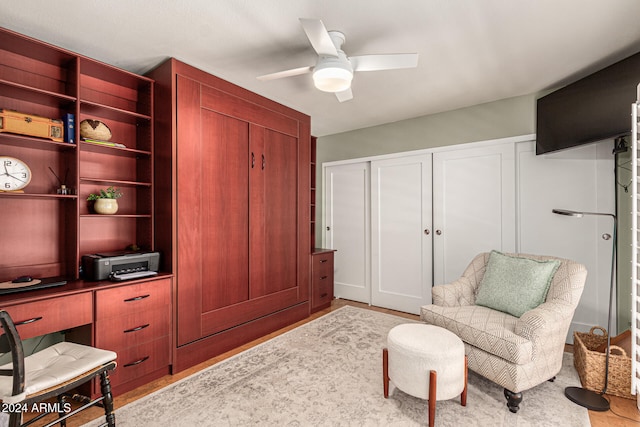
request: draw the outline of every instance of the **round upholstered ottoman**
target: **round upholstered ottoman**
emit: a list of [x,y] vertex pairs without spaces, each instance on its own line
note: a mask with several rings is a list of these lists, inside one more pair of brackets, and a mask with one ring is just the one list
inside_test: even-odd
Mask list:
[[384,395],[386,399],[389,393],[389,380],[401,391],[416,397],[429,400],[429,425],[433,426],[435,415],[435,404],[437,400],[447,400],[460,395],[462,405],[466,407],[467,381],[467,363],[464,351],[464,345],[460,338],[451,332],[438,326],[417,323],[398,325],[389,331],[387,339],[387,348],[383,349],[383,373]]

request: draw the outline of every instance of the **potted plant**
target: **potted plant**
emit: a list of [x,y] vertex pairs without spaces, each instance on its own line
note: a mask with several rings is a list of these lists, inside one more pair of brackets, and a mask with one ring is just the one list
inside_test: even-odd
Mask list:
[[98,193],[91,193],[87,198],[88,201],[93,202],[93,209],[98,214],[115,214],[118,209],[117,199],[123,196],[122,195],[121,189],[111,186],[105,189],[101,189]]

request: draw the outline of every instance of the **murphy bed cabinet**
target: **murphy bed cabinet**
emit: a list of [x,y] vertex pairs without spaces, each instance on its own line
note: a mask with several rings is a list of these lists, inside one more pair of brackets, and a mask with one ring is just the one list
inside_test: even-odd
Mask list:
[[[153,115],[154,83],[152,79],[134,74],[5,29],[0,28],[0,108],[52,119],[60,119],[66,114],[74,114],[73,143],[4,132],[0,132],[0,155],[15,157],[25,162],[32,171],[32,181],[20,193],[0,192],[0,211],[3,227],[2,243],[0,247],[0,283],[24,275],[40,278],[60,277],[68,282],[65,286],[0,295],[0,307],[19,318],[13,320],[35,319],[30,327],[19,330],[23,339],[65,329],[65,339],[118,351],[118,371],[127,372],[122,367],[137,361],[134,375],[117,374],[112,383],[115,393],[121,393],[170,372],[171,298],[157,306],[124,319],[124,309],[108,295],[121,292],[137,294],[146,289],[162,289],[170,296],[172,278],[168,273],[157,277],[120,283],[83,281],[79,271],[81,257],[85,254],[119,251],[134,244],[145,250],[154,250],[153,155]],[[88,195],[108,186],[120,187],[124,196],[119,199],[119,211],[114,215],[97,215],[91,211],[86,200]],[[112,134],[111,142],[124,146],[111,146],[80,141],[79,123],[85,119],[100,120],[110,127]],[[112,323],[117,317],[123,332],[149,323],[150,328],[117,335]],[[70,191],[60,195],[58,189],[63,182]],[[133,354],[132,340],[136,342],[139,353]],[[155,345],[166,345],[164,350],[149,349]],[[152,310],[165,310],[165,317]]]
[[165,255],[163,269],[174,274],[176,281],[175,334],[172,372],[178,372],[223,352],[308,316],[310,309],[310,146],[310,118],[304,115],[174,59],[170,59],[147,74],[155,81],[155,153],[156,247]]

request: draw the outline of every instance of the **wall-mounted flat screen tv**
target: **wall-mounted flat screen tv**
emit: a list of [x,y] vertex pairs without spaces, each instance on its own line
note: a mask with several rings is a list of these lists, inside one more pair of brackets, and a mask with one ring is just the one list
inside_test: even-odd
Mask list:
[[640,82],[640,52],[551,93],[537,100],[536,154],[543,154],[601,140],[631,134],[631,104],[636,101],[637,86]]

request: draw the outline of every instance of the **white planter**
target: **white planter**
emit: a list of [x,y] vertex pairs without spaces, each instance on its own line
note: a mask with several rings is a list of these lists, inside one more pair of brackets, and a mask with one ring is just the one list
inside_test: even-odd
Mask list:
[[103,214],[107,215],[114,214],[118,211],[118,206],[117,199],[100,198],[102,199],[97,199],[94,203],[94,211],[98,214]]

